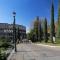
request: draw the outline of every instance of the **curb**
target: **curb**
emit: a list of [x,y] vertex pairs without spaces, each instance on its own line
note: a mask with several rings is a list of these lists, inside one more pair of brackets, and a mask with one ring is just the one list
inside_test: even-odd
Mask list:
[[14,48],[8,57],[7,60],[10,60],[12,56],[15,52],[14,53]]

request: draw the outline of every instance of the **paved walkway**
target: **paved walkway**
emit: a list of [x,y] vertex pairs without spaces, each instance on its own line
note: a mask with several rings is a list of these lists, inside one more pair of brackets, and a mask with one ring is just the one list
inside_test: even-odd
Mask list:
[[20,44],[18,45],[17,46],[17,53],[13,53],[11,59],[9,60],[60,60],[60,48],[52,48],[45,46],[33,44]]

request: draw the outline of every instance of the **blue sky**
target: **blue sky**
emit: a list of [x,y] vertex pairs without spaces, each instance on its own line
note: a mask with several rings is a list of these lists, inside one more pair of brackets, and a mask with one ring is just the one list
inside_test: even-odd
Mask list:
[[[52,0],[0,0],[0,23],[13,23],[13,19],[12,15],[13,17],[12,12],[15,11],[16,11],[16,24],[26,25],[25,26],[27,27],[27,31],[29,29],[29,25],[30,25],[32,20],[34,20],[36,16],[38,16],[42,19],[46,17],[48,21],[49,24],[50,20],[50,16],[51,4]],[[58,0],[54,0],[54,5],[55,13],[54,11],[55,17],[55,21],[56,21],[58,17],[57,18],[58,14]]]

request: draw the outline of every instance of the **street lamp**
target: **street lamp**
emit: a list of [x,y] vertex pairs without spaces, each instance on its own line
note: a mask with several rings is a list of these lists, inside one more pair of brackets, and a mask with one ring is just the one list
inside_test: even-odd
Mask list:
[[14,40],[15,46],[14,44],[15,50],[15,52],[17,52],[16,43],[16,31],[15,20],[16,12],[13,12],[13,16],[14,20],[13,25],[13,34]]

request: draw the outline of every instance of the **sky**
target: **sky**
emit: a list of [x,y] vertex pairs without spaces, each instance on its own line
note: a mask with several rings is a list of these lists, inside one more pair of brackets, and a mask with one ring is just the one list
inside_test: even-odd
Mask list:
[[[40,18],[40,19],[44,19],[46,17],[49,25],[50,21],[50,18],[51,14],[50,16],[51,12],[50,13],[51,9],[51,6],[52,0],[0,0],[0,23],[11,23],[9,24],[13,23],[13,16],[12,12],[15,11],[16,11],[16,24],[18,24],[26,26],[27,30],[27,33],[29,31],[29,27],[31,23],[35,18],[37,16],[41,17]],[[54,16],[55,20],[56,21],[58,17],[58,0],[53,0],[54,2],[54,12],[55,18]]]

